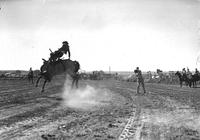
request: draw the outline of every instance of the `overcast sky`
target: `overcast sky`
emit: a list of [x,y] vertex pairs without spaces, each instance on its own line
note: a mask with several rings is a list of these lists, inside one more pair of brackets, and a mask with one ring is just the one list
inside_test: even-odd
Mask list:
[[138,65],[143,71],[152,70],[159,68],[163,70],[180,70],[184,67],[189,67],[191,70],[197,67],[200,69],[200,64],[196,65],[197,56],[200,55],[200,1],[196,0],[4,0],[0,0],[1,9],[0,12],[0,69],[4,70],[13,69],[27,70],[31,67],[38,70],[42,63],[42,58],[49,59],[49,47],[54,51],[62,46],[62,41],[66,40],[69,42],[71,53],[71,59],[79,61],[83,70],[108,70],[110,65],[112,71],[133,71]]

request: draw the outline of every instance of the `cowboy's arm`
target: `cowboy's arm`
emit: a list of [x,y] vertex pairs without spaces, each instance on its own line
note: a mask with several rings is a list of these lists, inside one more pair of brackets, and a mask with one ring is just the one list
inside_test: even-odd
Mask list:
[[68,51],[69,58],[70,60],[71,54],[69,48]]

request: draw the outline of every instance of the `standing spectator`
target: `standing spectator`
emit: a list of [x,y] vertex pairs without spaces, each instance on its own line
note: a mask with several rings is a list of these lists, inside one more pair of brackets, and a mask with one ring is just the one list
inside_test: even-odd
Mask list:
[[135,75],[136,73],[137,81],[137,94],[139,94],[140,87],[142,84],[142,87],[145,94],[146,92],[144,84],[144,81],[141,70],[140,71],[138,66],[134,71]]
[[31,66],[31,68],[29,69],[28,78],[29,82],[32,82],[33,85],[34,82],[33,80],[34,76],[33,71]]

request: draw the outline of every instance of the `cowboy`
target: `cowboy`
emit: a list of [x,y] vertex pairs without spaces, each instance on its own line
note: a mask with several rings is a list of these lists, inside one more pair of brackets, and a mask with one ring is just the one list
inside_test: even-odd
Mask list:
[[61,48],[54,52],[51,52],[49,60],[51,61],[49,62],[54,62],[58,60],[65,54],[67,54],[68,51],[69,60],[71,56],[71,55],[68,43],[67,41],[63,41],[62,44],[63,44]]
[[30,67],[28,75],[28,79],[30,83],[31,80],[32,84],[34,83],[33,80],[34,74],[32,68],[33,67]]
[[184,67],[182,70],[182,74],[185,75],[186,75],[186,71]]
[[189,69],[190,68],[187,68],[187,72],[186,73],[188,78],[191,79],[192,78],[192,74]]
[[30,67],[29,72],[30,75],[33,75],[32,67]]
[[199,75],[200,74],[197,68],[195,70],[195,74]]
[[137,68],[134,70],[135,75],[136,73],[137,81],[137,94],[139,94],[139,90],[141,85],[142,85],[142,87],[145,94],[146,92],[144,84],[144,81],[141,70],[139,70],[139,67],[135,67]]

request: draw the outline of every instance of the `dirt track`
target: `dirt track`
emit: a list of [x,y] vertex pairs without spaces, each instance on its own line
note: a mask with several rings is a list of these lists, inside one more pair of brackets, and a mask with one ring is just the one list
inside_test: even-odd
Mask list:
[[[77,92],[70,105],[66,105],[66,101],[63,97],[63,87],[65,82],[64,79],[58,77],[47,85],[46,91],[44,93],[40,93],[41,88],[36,88],[25,81],[0,81],[0,139],[10,140],[11,139],[35,139],[39,140],[46,139],[88,139],[92,140],[97,139],[125,139],[127,138],[135,140],[200,140],[200,119],[199,115],[200,103],[200,88],[193,89],[185,88],[179,88],[179,86],[156,84],[146,84],[148,93],[145,95],[135,95],[136,83],[130,83],[112,80],[102,81],[81,81],[80,85],[84,92],[83,91],[84,96],[79,98]],[[91,91],[89,95],[87,92],[87,85],[91,86]],[[75,102],[78,97],[78,102]],[[90,94],[94,92],[96,94]]]

